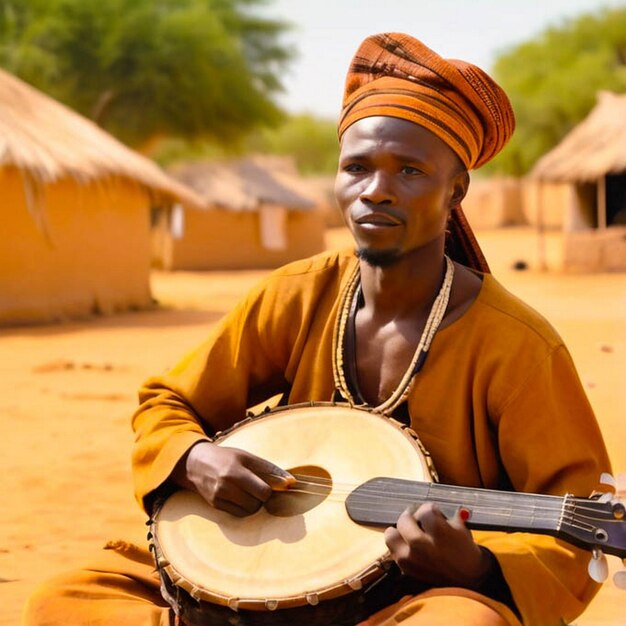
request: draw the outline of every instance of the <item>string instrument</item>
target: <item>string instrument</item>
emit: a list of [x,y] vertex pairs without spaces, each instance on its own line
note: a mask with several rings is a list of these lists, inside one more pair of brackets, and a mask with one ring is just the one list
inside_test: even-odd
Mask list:
[[601,576],[603,561],[599,551],[626,558],[626,526],[624,505],[608,494],[595,498],[564,497],[479,489],[438,484],[432,460],[413,431],[396,421],[366,410],[331,404],[308,404],[281,408],[245,420],[217,436],[217,444],[240,448],[267,459],[292,473],[298,481],[288,491],[276,491],[262,509],[250,517],[238,518],[214,508],[195,493],[180,490],[159,504],[150,523],[149,536],[165,598],[188,626],[233,624],[256,626],[272,625],[339,626],[356,624],[389,600],[400,579],[386,548],[382,530],[393,523],[409,505],[435,501],[446,516],[453,516],[461,506],[469,512],[468,528],[548,534],[594,552],[592,575]]

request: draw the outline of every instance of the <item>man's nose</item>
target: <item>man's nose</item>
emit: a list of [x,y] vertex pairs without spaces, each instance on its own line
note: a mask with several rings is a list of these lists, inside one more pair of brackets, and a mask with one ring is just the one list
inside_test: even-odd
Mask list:
[[394,191],[392,182],[387,174],[378,171],[372,173],[362,191],[360,197],[362,201],[369,202],[375,204],[383,204],[381,203],[391,204],[395,203],[397,198]]

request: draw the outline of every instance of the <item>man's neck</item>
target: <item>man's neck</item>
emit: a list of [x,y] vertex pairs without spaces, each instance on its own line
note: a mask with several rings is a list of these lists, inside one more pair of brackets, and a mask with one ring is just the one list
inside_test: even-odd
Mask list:
[[440,288],[445,270],[443,240],[435,240],[427,245],[409,252],[390,265],[382,267],[374,267],[360,260],[361,282],[365,306],[373,316],[389,319],[424,315],[430,308]]

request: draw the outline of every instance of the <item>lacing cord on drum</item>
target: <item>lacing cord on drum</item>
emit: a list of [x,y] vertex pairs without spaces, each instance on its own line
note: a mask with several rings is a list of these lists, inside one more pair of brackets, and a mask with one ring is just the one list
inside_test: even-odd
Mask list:
[[[170,589],[165,577],[162,567],[160,568],[158,551],[152,531],[150,530],[147,535],[149,549],[153,556],[156,566],[157,573],[159,574],[160,586],[160,592],[163,599],[170,605],[170,626],[185,626],[178,614],[178,608],[180,605],[180,591],[178,587],[173,586],[173,594]],[[145,523],[151,527],[153,522],[152,519]]]

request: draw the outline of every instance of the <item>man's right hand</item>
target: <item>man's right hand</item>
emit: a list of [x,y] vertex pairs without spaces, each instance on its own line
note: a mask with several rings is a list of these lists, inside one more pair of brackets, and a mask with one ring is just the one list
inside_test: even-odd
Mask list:
[[297,481],[292,475],[270,462],[252,454],[239,449],[219,446],[213,443],[204,441],[197,444],[190,449],[186,456],[182,458],[172,474],[173,480],[179,485],[197,492],[211,505],[239,517],[250,515],[257,511],[269,498],[274,490],[284,490]]

